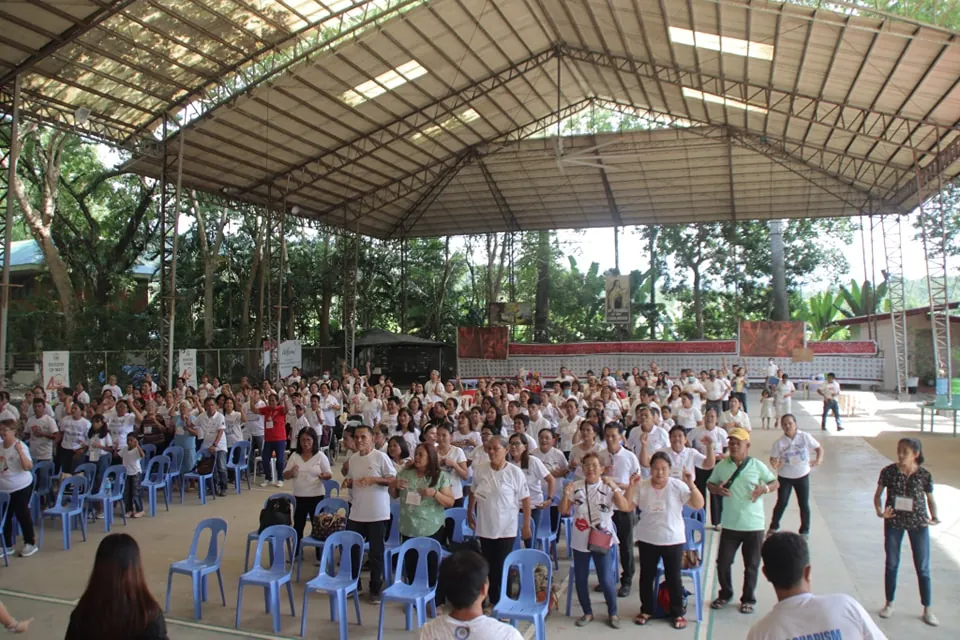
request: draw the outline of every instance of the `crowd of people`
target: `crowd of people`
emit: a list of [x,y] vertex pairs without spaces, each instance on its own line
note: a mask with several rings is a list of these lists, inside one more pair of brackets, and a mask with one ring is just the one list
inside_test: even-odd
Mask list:
[[[24,539],[21,556],[37,552],[29,510],[32,464],[46,460],[65,478],[82,462],[106,460],[126,467],[132,490],[126,509],[133,518],[142,515],[136,481],[146,445],[183,448],[182,473],[192,470],[201,458],[213,457],[216,493],[225,495],[228,453],[237,442],[251,442],[250,466],[263,474],[262,486],[290,484],[298,503],[293,524],[300,538],[337,465],[344,478],[341,489],[351,505],[346,526],[368,542],[368,600],[378,604],[383,583],[384,542],[391,526],[398,526],[401,540],[428,536],[446,545],[454,538],[445,509],[465,506],[467,523],[479,543],[480,558],[464,557],[448,566],[483,568],[484,581],[447,598],[455,608],[491,611],[502,594],[504,560],[520,538],[531,546],[538,528],[556,529],[561,518],[569,518],[575,591],[582,610],[577,627],[594,621],[588,576],[594,571],[606,604],[608,626],[620,628],[618,600],[629,596],[636,582],[641,606],[633,623],[646,626],[653,617],[658,599],[657,573],[662,570],[670,603],[667,618],[676,630],[687,627],[681,578],[687,537],[683,509],[708,512],[710,525],[720,532],[717,568],[720,591],[710,607],[721,610],[734,598],[732,567],[737,549],[742,549],[744,572],[739,611],[752,614],[760,565],[779,591],[792,592],[804,577],[772,570],[764,550],[777,533],[791,494],[796,493],[801,519],[799,535],[805,546],[810,530],[810,473],[823,460],[824,448],[807,432],[799,431],[790,405],[795,386],[779,368],[768,371],[761,414],[783,430],[766,463],[750,453],[752,427],[747,411],[749,379],[743,367],[668,373],[654,363],[625,375],[607,369],[579,378],[563,367],[554,379],[534,374],[503,380],[480,379],[468,390],[459,378],[443,383],[437,371],[402,391],[387,377],[351,369],[306,380],[296,368],[282,383],[253,385],[244,377],[235,386],[215,378],[179,379],[167,390],[146,376],[139,388],[120,389],[112,375],[95,398],[81,384],[60,390],[53,406],[40,386],[28,393],[18,408],[0,390],[0,427],[4,463],[0,488],[12,495],[3,541],[12,552],[14,519],[19,523]],[[930,607],[928,525],[937,523],[930,473],[923,468],[919,442],[910,440],[898,450],[899,461],[881,472],[876,511],[885,519],[887,602],[881,616],[891,616],[900,546],[905,531],[913,546],[927,623],[937,624]],[[823,399],[823,430],[829,412],[836,412],[839,384],[831,373],[818,390]],[[777,493],[773,519],[765,523],[763,495]],[[139,605],[144,623],[163,625],[147,601]],[[400,502],[399,521],[391,525],[391,499]],[[433,563],[428,571],[443,578],[445,568]],[[800,550],[794,564],[809,561]]]

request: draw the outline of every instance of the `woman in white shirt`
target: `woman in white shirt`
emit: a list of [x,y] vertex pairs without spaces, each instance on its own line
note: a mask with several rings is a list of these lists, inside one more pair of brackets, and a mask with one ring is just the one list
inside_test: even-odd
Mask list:
[[57,459],[59,463],[61,475],[69,475],[73,473],[74,466],[82,461],[82,456],[87,448],[87,434],[91,426],[89,421],[83,417],[83,403],[73,402],[70,408],[70,415],[62,419],[60,426],[62,437],[57,449]]
[[555,501],[550,508],[551,518],[551,530],[556,530],[559,519],[559,513],[558,504],[561,497],[561,480],[568,474],[568,462],[566,457],[560,450],[555,447],[555,439],[552,431],[545,429],[538,434],[539,447],[530,453],[542,462],[555,479],[552,497]]
[[292,492],[296,500],[293,524],[297,533],[298,545],[303,536],[306,520],[312,517],[318,503],[323,499],[325,492],[323,481],[333,478],[328,458],[319,449],[319,439],[317,433],[313,428],[308,427],[300,431],[295,452],[288,459],[283,472],[283,477],[288,480],[292,480]]
[[[800,512],[801,522],[798,533],[805,537],[809,535],[810,523],[810,510],[809,503],[811,470],[822,462],[823,450],[819,442],[808,433],[798,431],[796,421],[793,415],[788,414],[781,416],[781,425],[784,435],[774,443],[771,452],[770,465],[777,472],[779,483],[777,500],[769,529],[768,535],[779,530],[780,521],[789,502],[791,490],[796,492]],[[811,450],[815,455],[811,461],[810,455]]]
[[12,420],[3,420],[0,425],[0,490],[10,494],[9,510],[3,528],[3,543],[7,549],[12,550],[14,541],[13,532],[13,522],[15,517],[24,536],[24,546],[20,552],[23,557],[32,555],[37,552],[34,528],[29,507],[33,484],[32,470],[33,464],[28,448],[17,436],[17,423]]
[[320,400],[319,407],[323,416],[323,425],[333,430],[336,426],[336,412],[340,410],[341,406],[340,401],[331,393],[328,385],[324,383],[320,385]]
[[[567,484],[559,508],[561,514],[570,514],[574,523],[571,535],[571,545],[574,555],[573,563],[575,586],[583,614],[576,622],[576,626],[583,627],[594,619],[588,583],[590,559],[593,561],[608,610],[608,625],[616,629],[620,628],[616,588],[617,575],[618,541],[613,520],[614,510],[628,511],[631,507],[623,492],[610,477],[601,478],[602,464],[598,453],[590,452],[582,458],[583,479]],[[589,542],[591,529],[597,529],[611,536],[611,545],[605,550],[591,549]]]
[[524,434],[515,433],[509,438],[508,449],[509,454],[508,461],[521,469],[525,477],[530,498],[532,518],[538,527],[549,526],[549,508],[552,502],[555,484],[554,478],[542,461],[530,454],[530,449]]
[[785,372],[776,387],[775,395],[778,420],[783,416],[788,414],[792,414],[792,398],[796,390],[794,383],[789,378]]
[[589,453],[599,453],[603,448],[600,444],[596,442],[596,433],[594,425],[589,422],[582,422],[580,428],[580,441],[571,451],[568,468],[569,470],[574,472],[574,477],[581,480],[584,476],[582,466],[582,461]]
[[[704,438],[709,438],[713,444],[712,448],[717,462],[726,457],[729,442],[727,432],[717,425],[717,415],[715,410],[711,408],[704,414],[704,427],[693,430],[688,436],[691,446],[705,456],[707,455],[707,448],[704,442]],[[710,494],[710,522],[714,529],[719,528],[722,513],[723,497],[715,494]],[[713,470],[698,466],[695,471],[695,485],[705,497],[707,493],[707,481]],[[731,397],[731,404],[736,401],[737,397]]]
[[641,613],[636,616],[634,623],[644,625],[652,618],[657,600],[657,582],[658,566],[662,558],[665,578],[670,595],[671,609],[669,613],[675,629],[682,629],[686,627],[682,602],[683,588],[681,578],[683,549],[686,541],[686,532],[682,508],[686,504],[696,510],[704,507],[704,497],[695,485],[693,473],[684,470],[681,481],[671,476],[671,458],[664,452],[657,452],[651,459],[651,477],[645,480],[635,479],[631,481],[631,508],[640,508],[641,516],[634,530],[634,536],[639,548]]
[[463,507],[463,489],[462,482],[469,477],[469,470],[466,456],[463,450],[453,445],[451,429],[448,423],[443,423],[436,428],[437,440],[437,451],[440,467],[450,476],[451,490],[454,500],[454,507]]
[[675,424],[682,427],[688,432],[702,424],[702,414],[699,409],[694,406],[693,395],[686,392],[681,395],[681,407],[672,412]]
[[481,434],[477,431],[471,430],[471,412],[461,412],[457,418],[457,433],[452,436],[452,444],[464,451],[465,455],[469,456],[475,449],[482,446]]
[[578,414],[578,401],[572,398],[568,398],[563,404],[564,416],[560,419],[557,431],[559,439],[559,448],[565,455],[569,459],[572,449],[579,441],[579,429],[582,419]]
[[226,427],[226,444],[228,449],[233,446],[236,442],[243,440],[242,428],[241,426],[243,421],[240,412],[235,409],[235,403],[233,398],[227,397],[224,402],[223,411]]
[[505,559],[513,549],[517,537],[519,513],[523,511],[522,532],[523,539],[530,539],[532,535],[531,504],[526,478],[519,468],[506,461],[506,441],[502,436],[494,435],[485,442],[484,450],[490,460],[475,467],[474,478],[467,512],[468,524],[474,531],[480,543],[482,554],[490,565],[490,603],[495,606],[499,600]]

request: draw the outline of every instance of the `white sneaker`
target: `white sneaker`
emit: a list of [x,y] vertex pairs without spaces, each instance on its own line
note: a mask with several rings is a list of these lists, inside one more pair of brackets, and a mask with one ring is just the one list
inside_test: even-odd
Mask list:
[[262,488],[268,487],[271,484],[267,481],[264,481],[258,484]]
[[894,608],[893,603],[887,603],[881,610],[878,615],[884,619],[890,618],[894,612]]
[[928,609],[924,611],[922,618],[925,623],[931,626],[935,627],[939,626],[939,621],[933,612]]
[[29,544],[25,544],[21,550],[19,554],[22,557],[28,557],[34,555],[39,549],[34,545]]
[[281,481],[278,481],[274,483],[275,488],[276,487],[283,487],[284,485],[285,484]]

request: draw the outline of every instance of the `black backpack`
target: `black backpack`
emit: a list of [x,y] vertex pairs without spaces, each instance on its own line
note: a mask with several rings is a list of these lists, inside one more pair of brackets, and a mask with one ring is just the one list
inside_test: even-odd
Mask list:
[[292,516],[290,503],[286,500],[278,498],[272,498],[267,501],[265,507],[260,511],[258,533],[262,533],[267,527],[275,525],[292,525]]

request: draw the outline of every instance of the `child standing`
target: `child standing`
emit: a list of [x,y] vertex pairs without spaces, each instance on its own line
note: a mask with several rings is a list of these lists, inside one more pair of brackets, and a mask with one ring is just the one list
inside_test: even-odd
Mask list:
[[765,388],[761,393],[761,425],[763,429],[767,429],[772,428],[772,421],[774,420],[776,412],[775,409],[775,399],[771,394],[769,390]]
[[135,435],[130,432],[127,436],[127,448],[120,451],[120,456],[126,472],[126,478],[124,490],[124,500],[127,517],[139,518],[144,516],[140,494],[141,459],[145,456]]

